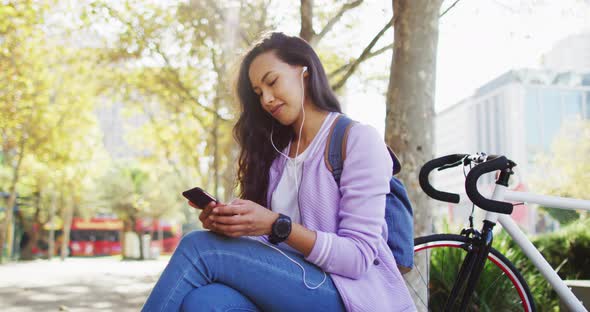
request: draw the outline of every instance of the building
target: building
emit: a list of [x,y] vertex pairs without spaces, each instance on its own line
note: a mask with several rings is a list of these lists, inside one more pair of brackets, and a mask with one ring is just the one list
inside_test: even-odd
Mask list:
[[[513,187],[525,190],[529,187],[528,181],[535,170],[533,162],[536,155],[548,152],[551,144],[563,124],[575,119],[590,119],[590,48],[577,52],[569,52],[558,44],[545,58],[545,65],[550,64],[556,68],[510,70],[477,89],[472,96],[438,113],[435,120],[436,145],[434,153],[438,156],[456,153],[485,152],[489,154],[504,154],[517,163],[517,180]],[[462,173],[452,169],[442,172],[435,177],[435,185],[439,188],[464,193],[464,181]],[[514,210],[513,217],[529,234],[537,232],[537,225],[540,220],[535,207],[519,207]],[[449,213],[451,222],[455,223],[465,221],[471,210],[471,203],[463,202],[456,206],[446,206],[438,211],[443,214]],[[574,47],[590,45],[590,35],[582,35],[559,42]],[[584,71],[574,70],[573,65],[577,63],[574,58],[580,58],[577,62]],[[491,186],[482,185],[481,189],[491,190]],[[492,176],[483,182],[492,182]],[[569,59],[561,59],[567,55]],[[583,43],[572,44],[579,41]]]

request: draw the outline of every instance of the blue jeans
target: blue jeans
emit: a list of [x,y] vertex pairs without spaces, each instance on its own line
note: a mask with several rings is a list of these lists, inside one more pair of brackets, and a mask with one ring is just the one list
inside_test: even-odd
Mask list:
[[[195,231],[184,236],[141,310],[144,311],[300,311],[346,311],[342,300],[329,275],[321,287],[311,290],[304,285],[302,269],[277,251],[250,238],[230,238],[208,231]],[[306,261],[302,256],[292,252],[284,252],[305,268],[306,283],[312,287],[318,285],[324,278],[323,272],[316,266]]]

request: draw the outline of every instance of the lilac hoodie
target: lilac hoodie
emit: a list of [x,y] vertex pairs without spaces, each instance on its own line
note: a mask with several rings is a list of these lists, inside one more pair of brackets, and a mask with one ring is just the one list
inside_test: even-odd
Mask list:
[[[391,173],[392,162],[382,138],[375,129],[370,126],[355,123],[350,130],[345,148],[346,153],[340,187],[339,189],[325,162],[325,148],[328,132],[317,138],[321,147],[308,156],[304,163],[299,195],[299,202],[302,225],[317,232],[317,237],[314,247],[306,259],[330,274],[339,292],[348,311],[412,311],[416,309],[401,274],[397,268],[395,260],[387,244],[387,231],[384,216],[386,195],[389,191],[389,181]],[[277,157],[270,168],[267,204],[270,209],[271,197],[281,177],[286,161],[285,157]]]

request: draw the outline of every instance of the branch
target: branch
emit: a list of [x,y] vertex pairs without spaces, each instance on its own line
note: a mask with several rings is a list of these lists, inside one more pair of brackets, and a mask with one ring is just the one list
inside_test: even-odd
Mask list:
[[315,43],[319,42],[333,27],[341,18],[344,14],[345,12],[354,8],[362,4],[363,0],[355,0],[355,1],[347,3],[343,5],[335,16],[331,18],[322,30],[318,35],[313,37],[312,41]]
[[[349,67],[347,71],[344,75],[342,79],[332,86],[333,90],[337,90],[343,86],[347,80],[361,63],[367,59],[371,53],[370,51],[387,30],[393,25],[393,16],[389,21],[375,36],[361,54]],[[380,53],[384,52],[380,48]]]
[[439,19],[441,18],[451,10],[460,0],[456,0],[453,4],[448,7],[444,12],[439,15]]
[[224,118],[218,114],[218,112],[211,108],[200,103],[198,99],[192,95],[189,89],[184,85],[179,76],[178,71],[174,70],[168,58],[161,50],[160,45],[156,43],[155,45],[155,50],[164,60],[167,66],[165,69],[173,76],[176,86],[188,97],[199,106],[208,112],[214,115],[224,121],[230,121]]
[[[214,110],[200,103],[197,98],[192,95],[188,89],[182,82],[179,76],[177,71],[172,70],[173,67],[170,62],[167,56],[162,52],[158,43],[154,43],[155,48],[150,50],[160,55],[164,60],[167,66],[166,70],[171,73],[175,81],[177,87],[190,99],[196,104],[203,109],[208,112],[218,116],[221,119],[225,121],[229,121],[221,116]],[[117,11],[106,5],[102,6],[107,9],[110,15],[129,27],[129,28],[134,29],[135,27],[128,21],[123,18],[119,15]],[[138,34],[140,39],[146,42],[148,41],[145,35],[135,33]]]
[[[365,53],[370,50],[376,42],[391,25],[392,27],[393,18],[377,35],[373,40],[369,46],[361,54],[361,56],[353,61],[342,66],[328,74],[328,78],[332,78],[337,75],[344,71],[347,71],[343,79],[342,79],[333,86],[334,91],[341,88],[346,81],[359,64],[371,58],[381,54],[386,51],[392,49],[394,45],[393,43],[383,47],[380,49],[373,52]],[[455,7],[460,0],[455,0],[455,2],[447,8],[444,12],[439,15],[439,19],[440,18],[447,14],[453,7]],[[346,5],[351,5],[355,3],[351,3]],[[321,31],[323,33],[325,29]],[[343,8],[346,6],[344,4]]]
[[[381,48],[380,49],[373,52],[369,53],[365,59],[365,61],[383,53],[384,52],[393,48],[394,44],[392,43],[388,45]],[[356,59],[353,61],[348,63],[329,73],[327,77],[332,78],[336,75],[350,68]]]

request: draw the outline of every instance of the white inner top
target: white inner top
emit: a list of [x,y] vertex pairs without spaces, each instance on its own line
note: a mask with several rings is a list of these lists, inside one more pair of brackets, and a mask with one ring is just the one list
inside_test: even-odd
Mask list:
[[[304,162],[310,154],[313,154],[320,146],[318,138],[326,136],[333,121],[339,114],[331,111],[326,117],[320,129],[306,150],[294,158],[290,157],[288,158],[280,180],[275,190],[272,195],[271,202],[271,206],[273,211],[289,216],[293,223],[297,223],[301,224],[300,209],[298,199],[298,193],[301,182]],[[291,146],[291,142],[283,152],[287,156]],[[288,245],[284,244],[287,249],[293,250]],[[287,157],[282,154],[281,157]]]

